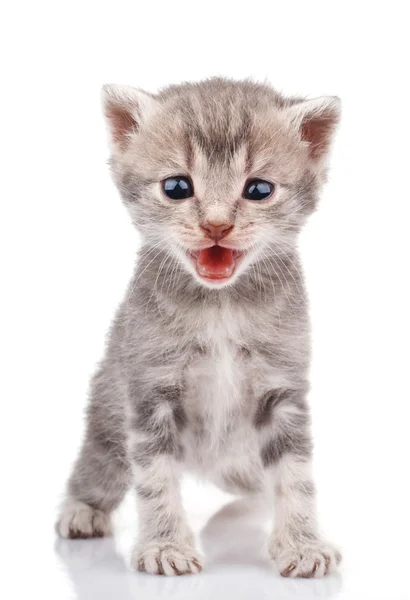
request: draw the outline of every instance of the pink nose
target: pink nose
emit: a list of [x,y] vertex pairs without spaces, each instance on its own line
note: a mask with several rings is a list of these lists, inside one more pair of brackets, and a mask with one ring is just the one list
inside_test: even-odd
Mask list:
[[199,226],[207,233],[208,237],[212,238],[217,242],[224,237],[233,229],[233,225],[229,225],[225,223],[214,223],[208,222],[205,224]]

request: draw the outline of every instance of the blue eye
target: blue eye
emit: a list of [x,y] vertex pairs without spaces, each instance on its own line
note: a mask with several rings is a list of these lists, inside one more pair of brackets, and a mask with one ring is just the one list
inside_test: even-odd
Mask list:
[[250,200],[258,201],[263,200],[271,196],[274,190],[274,185],[270,182],[258,179],[250,180],[246,185],[243,193],[243,197]]
[[193,188],[192,184],[188,178],[180,176],[176,176],[165,179],[162,184],[164,193],[170,198],[174,200],[183,200],[189,198],[193,196]]

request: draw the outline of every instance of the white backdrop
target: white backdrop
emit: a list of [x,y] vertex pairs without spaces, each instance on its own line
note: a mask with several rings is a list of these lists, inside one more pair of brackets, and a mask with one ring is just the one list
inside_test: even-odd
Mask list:
[[[1,404],[2,560],[6,576],[0,582],[6,598],[119,598],[143,597],[206,598],[213,596],[245,598],[279,597],[410,598],[407,580],[409,553],[408,430],[409,416],[409,195],[408,23],[405,1],[247,2],[181,2],[45,2],[11,2],[1,10],[0,202],[2,400]],[[331,176],[320,207],[303,234],[301,246],[311,303],[313,330],[312,402],[321,520],[326,532],[343,548],[345,559],[341,576],[325,582],[288,582],[252,563],[251,551],[244,546],[242,560],[236,560],[247,535],[238,538],[235,561],[215,552],[199,583],[159,582],[123,570],[122,548],[126,557],[136,521],[131,500],[118,515],[117,556],[110,544],[54,547],[53,522],[60,492],[80,441],[88,379],[102,353],[105,332],[131,274],[138,241],[110,179],[106,163],[108,152],[99,96],[102,83],[126,83],[154,91],[161,85],[213,75],[266,79],[286,94],[339,95],[343,103],[343,118],[333,155]],[[188,482],[184,494],[198,531],[226,496]],[[228,527],[226,537],[237,538]]]

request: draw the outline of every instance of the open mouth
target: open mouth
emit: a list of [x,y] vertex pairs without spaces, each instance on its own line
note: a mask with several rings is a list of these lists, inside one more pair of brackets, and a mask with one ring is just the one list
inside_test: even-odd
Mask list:
[[222,282],[230,279],[234,274],[237,267],[241,261],[245,253],[242,251],[235,250],[217,245],[215,245],[204,249],[188,252],[188,255],[194,264],[198,275],[203,279],[215,281],[218,280]]

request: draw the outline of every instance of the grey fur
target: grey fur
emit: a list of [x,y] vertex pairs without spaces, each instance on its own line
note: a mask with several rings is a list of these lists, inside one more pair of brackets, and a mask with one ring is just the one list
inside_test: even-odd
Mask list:
[[[178,481],[182,468],[199,472],[222,486],[246,491],[277,490],[278,525],[270,543],[271,554],[282,564],[283,550],[306,539],[315,544],[312,561],[325,565],[312,571],[323,575],[327,567],[315,524],[314,485],[308,474],[312,449],[306,393],[309,362],[309,327],[304,283],[297,251],[297,234],[317,204],[318,194],[326,175],[326,157],[339,114],[338,101],[332,98],[315,103],[282,97],[268,85],[215,78],[201,83],[170,86],[155,96],[128,88],[106,87],[104,98],[105,109],[112,134],[111,170],[124,202],[144,239],[135,273],[110,330],[105,357],[92,383],[84,444],[68,484],[67,500],[59,524],[59,532],[82,537],[100,533],[100,529],[77,524],[98,509],[108,515],[120,502],[131,484],[137,491],[142,524],[139,544],[133,560],[136,568],[168,574],[173,562],[173,572],[196,572],[199,564],[179,498]],[[215,218],[234,226],[232,237],[235,247],[248,250],[247,259],[229,284],[211,287],[198,279],[183,251],[197,247],[203,237],[199,225]],[[193,199],[178,203],[170,201],[161,193],[160,180],[172,174],[189,174],[197,191]],[[254,203],[241,200],[241,188],[251,175],[275,181],[277,190],[272,201]],[[288,517],[282,517],[284,502],[293,503]]]
[[279,434],[271,440],[262,448],[261,453],[262,462],[265,467],[279,462],[284,455],[290,453],[303,458],[310,457],[312,448],[312,446],[309,435],[306,432],[301,434],[297,428],[290,427],[289,429],[282,434]]
[[223,479],[224,477],[224,482],[228,490],[240,493],[254,493],[262,491],[262,487],[255,484],[254,480],[245,473],[238,471],[232,470],[224,473]]
[[276,390],[269,390],[259,401],[254,420],[255,427],[259,428],[270,424],[272,419],[272,414],[276,407],[281,403],[289,403],[300,408],[300,414],[298,417],[300,421],[300,426],[304,426],[304,416],[307,411],[307,407],[302,396],[302,399],[297,391],[295,395],[294,390],[278,389]]

